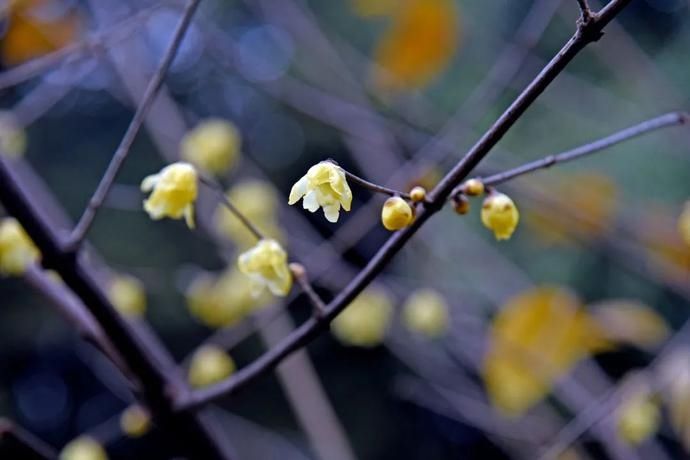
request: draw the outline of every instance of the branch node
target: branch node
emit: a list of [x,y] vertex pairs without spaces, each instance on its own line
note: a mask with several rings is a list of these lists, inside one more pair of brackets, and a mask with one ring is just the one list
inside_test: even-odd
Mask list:
[[320,321],[325,318],[325,315],[327,311],[326,305],[321,298],[315,291],[309,281],[307,273],[305,268],[302,264],[293,262],[289,264],[289,268],[292,272],[293,276],[309,299],[313,307],[313,316]]

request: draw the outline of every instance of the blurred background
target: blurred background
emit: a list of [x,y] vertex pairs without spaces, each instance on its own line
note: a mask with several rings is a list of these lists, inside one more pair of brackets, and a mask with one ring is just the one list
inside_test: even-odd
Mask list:
[[[690,133],[681,125],[622,143],[594,156],[517,179],[497,188],[512,197],[520,212],[520,224],[510,241],[498,241],[480,222],[481,198],[472,198],[470,213],[460,217],[450,206],[431,219],[353,307],[352,315],[276,372],[217,405],[217,416],[240,459],[363,459],[608,458],[685,458],[690,442],[690,355],[687,351],[690,283],[690,221],[684,205],[690,198]],[[146,320],[181,363],[202,344],[213,342],[228,351],[240,369],[311,314],[310,304],[297,288],[287,297],[220,306],[207,299],[248,243],[235,221],[218,210],[219,198],[206,190],[197,204],[198,228],[192,232],[178,220],[152,221],[142,209],[141,180],[178,158],[192,130],[220,118],[237,142],[231,165],[218,178],[238,206],[304,264],[317,291],[328,301],[361,269],[390,235],[379,223],[384,198],[352,184],[353,206],[335,225],[286,201],[291,187],[313,164],[331,157],[352,173],[406,192],[416,183],[430,190],[573,34],[579,13],[575,0],[384,0],[202,0],[157,99],[89,236],[89,259],[110,288],[124,277],[138,324]],[[184,2],[129,0],[0,0],[0,143],[57,228],[66,229],[78,219],[122,137],[181,16]],[[689,107],[690,3],[684,0],[634,0],[606,30],[604,38],[582,51],[481,164],[476,175],[489,174],[584,144],[650,118]],[[0,413],[57,449],[84,432],[104,444],[110,458],[171,458],[164,435],[155,430],[136,438],[122,433],[117,420],[132,398],[113,366],[92,346],[81,339],[45,291],[52,279],[35,266],[24,275],[0,278]],[[240,295],[242,281],[226,294]]]

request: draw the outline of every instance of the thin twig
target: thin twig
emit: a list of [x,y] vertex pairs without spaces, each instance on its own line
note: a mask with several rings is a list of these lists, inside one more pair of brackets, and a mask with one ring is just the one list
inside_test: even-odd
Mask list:
[[74,250],[85,237],[96,215],[97,210],[103,203],[119,171],[128,155],[134,141],[162,85],[164,79],[172,63],[199,4],[201,0],[189,0],[161,62],[150,80],[142,99],[111,161],[79,221],[72,233],[66,246],[69,250]]
[[201,176],[200,178],[200,182],[205,185],[218,194],[220,201],[242,224],[258,241],[266,238],[263,234],[240,210],[228,199],[220,185],[208,178]]
[[190,394],[188,398],[178,400],[177,409],[187,409],[201,406],[226,395],[234,393],[264,374],[270,371],[286,357],[310,342],[380,273],[391,259],[403,248],[406,243],[433,214],[440,210],[455,187],[465,178],[502,138],[505,134],[577,54],[588,44],[599,39],[602,29],[632,0],[613,0],[588,23],[581,23],[573,36],[543,70],[517,98],[456,166],[451,170],[429,194],[430,202],[421,206],[421,211],[412,225],[390,237],[357,276],[328,304],[324,320],[318,321],[314,318],[307,320],[289,336],[250,364],[225,381]]
[[83,54],[92,50],[97,50],[102,47],[113,44],[130,36],[132,28],[141,23],[163,4],[158,4],[135,13],[132,17],[126,19],[117,24],[82,41],[69,45],[51,53],[31,60],[25,63],[12,68],[0,74],[0,91],[19,84],[43,73],[65,60],[69,62],[75,60]]
[[[558,154],[553,154],[506,171],[489,176],[480,179],[485,186],[495,186],[526,174],[542,169],[547,169],[554,165],[572,161],[601,151],[617,144],[663,128],[684,125],[690,120],[690,114],[683,112],[672,112],[629,127],[598,140]],[[461,186],[454,189],[452,195],[458,194],[461,190]]]
[[0,458],[31,460],[46,460],[55,459],[57,455],[54,449],[31,433],[6,418],[0,418]]
[[593,15],[593,13],[588,3],[588,0],[577,0],[578,5],[580,9],[582,18],[582,21],[586,22],[592,19]]
[[[410,200],[410,195],[406,193],[373,183],[365,179],[358,176],[343,168],[338,165],[338,166],[345,174],[348,180],[360,186],[368,189],[374,192],[384,194],[391,196],[399,196],[405,199]],[[337,165],[335,161],[329,159],[328,161]]]
[[305,268],[302,264],[296,263],[291,263],[289,266],[293,276],[309,299],[314,309],[314,313],[317,318],[322,318],[326,311],[326,306],[324,302],[314,289],[310,282]]

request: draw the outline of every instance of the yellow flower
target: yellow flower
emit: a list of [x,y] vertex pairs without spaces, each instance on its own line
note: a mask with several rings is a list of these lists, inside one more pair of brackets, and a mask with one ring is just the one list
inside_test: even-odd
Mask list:
[[382,208],[381,215],[382,223],[387,230],[394,231],[404,228],[411,224],[414,219],[414,213],[410,205],[405,200],[400,197],[391,197],[386,200]]
[[234,325],[240,321],[257,308],[267,304],[269,299],[267,295],[256,297],[252,294],[252,286],[247,281],[245,276],[235,269],[227,271],[216,278],[207,274],[200,275],[192,282],[186,292],[187,305],[191,314],[203,324],[212,328],[220,328]]
[[493,192],[483,202],[481,213],[481,218],[483,225],[493,231],[497,240],[502,240],[509,239],[518,225],[519,219],[519,213],[513,201],[506,195],[501,193]]
[[522,414],[546,395],[555,381],[568,372],[581,359],[590,353],[604,350],[609,344],[597,324],[581,307],[579,300],[568,291],[554,287],[539,287],[527,291],[513,298],[509,299],[494,319],[491,326],[489,347],[484,358],[482,373],[491,402],[505,414],[515,416]]
[[111,302],[122,315],[130,317],[139,317],[143,315],[146,309],[146,295],[142,284],[139,280],[127,275],[119,275],[112,278],[108,291],[108,297]]
[[149,412],[141,406],[137,404],[133,404],[126,409],[120,416],[120,426],[123,433],[130,437],[135,438],[140,437],[147,433],[151,426],[151,418]]
[[21,156],[25,153],[27,144],[27,136],[25,132],[21,127],[11,112],[5,111],[0,111],[0,155],[4,155],[12,158],[16,158]]
[[0,221],[0,274],[6,275],[17,276],[22,275],[30,264],[35,263],[40,257],[39,251],[16,219],[12,218],[6,218]]
[[670,328],[664,319],[651,307],[633,299],[615,299],[600,302],[590,305],[588,309],[609,340],[631,344],[648,350],[652,350],[667,340],[670,334]]
[[257,243],[254,247],[241,254],[238,259],[238,266],[240,271],[246,275],[252,280],[254,293],[256,295],[260,294],[264,287],[268,288],[274,295],[282,296],[286,296],[289,292],[292,286],[292,276],[287,263],[287,254],[277,241],[270,239],[263,239]]
[[403,308],[403,320],[406,326],[411,330],[420,333],[429,337],[437,337],[445,333],[448,328],[448,307],[443,297],[435,291],[431,289],[420,289],[411,294],[407,300]]
[[[227,198],[244,216],[264,234],[280,241],[284,239],[276,221],[276,216],[278,204],[278,198],[273,188],[269,183],[259,180],[247,180],[234,185],[227,193]],[[217,209],[214,218],[217,231],[231,240],[238,246],[244,248],[251,246],[255,243],[256,238],[233,213],[224,206],[220,205]]]
[[108,457],[105,451],[99,442],[88,436],[80,436],[66,445],[60,453],[59,460],[107,460]]
[[642,385],[637,389],[623,401],[616,411],[616,416],[618,433],[622,439],[633,445],[637,445],[643,442],[654,434],[657,430],[660,424],[660,417],[661,417],[659,405],[647,385]]
[[289,197],[290,206],[303,198],[303,207],[311,212],[315,212],[321,206],[327,220],[331,222],[337,222],[341,206],[346,211],[350,211],[352,199],[352,193],[347,182],[344,171],[338,166],[328,161],[324,161],[312,166],[304,176],[292,187]]
[[678,230],[682,238],[687,245],[690,246],[690,201],[687,201],[684,206],[683,210],[678,220]]
[[181,155],[183,159],[210,173],[218,175],[226,173],[236,162],[240,152],[241,144],[241,136],[235,125],[228,121],[220,119],[209,119],[202,122],[184,136],[181,142]]
[[191,386],[198,388],[207,386],[222,381],[233,373],[236,368],[234,361],[226,352],[217,346],[210,345],[206,345],[199,348],[193,355],[188,373],[188,380]]
[[391,320],[393,308],[391,299],[387,292],[376,288],[371,288],[362,293],[342,312],[335,319],[332,324],[332,330],[335,336],[344,344],[363,347],[374,347],[382,342]]
[[152,219],[156,220],[166,217],[177,219],[184,217],[188,226],[194,229],[194,202],[197,197],[197,172],[190,163],[178,162],[164,168],[157,174],[148,176],[141,182],[141,191],[146,192],[153,191],[148,199],[144,201],[144,208]]

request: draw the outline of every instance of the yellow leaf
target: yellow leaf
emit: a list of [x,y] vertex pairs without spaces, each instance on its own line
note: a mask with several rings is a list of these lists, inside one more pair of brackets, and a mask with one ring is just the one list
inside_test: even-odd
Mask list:
[[483,376],[491,402],[507,415],[518,416],[543,398],[557,379],[568,372],[577,361],[591,353],[599,350],[607,345],[599,328],[581,307],[579,300],[569,291],[556,287],[537,287],[508,300],[491,325],[489,347],[483,363]]
[[636,300],[621,299],[601,302],[591,306],[589,310],[609,339],[635,345],[647,349],[653,348],[667,339],[669,335],[669,329],[666,321],[650,307]]
[[376,87],[383,90],[396,91],[417,88],[425,85],[448,65],[455,51],[458,40],[458,11],[453,0],[408,0],[402,4],[394,16],[392,25],[379,42],[374,54],[373,82]]
[[74,41],[80,33],[81,25],[81,19],[75,12],[69,12],[56,17],[49,17],[41,12],[57,7],[54,0],[20,0],[11,3],[7,17],[8,27],[0,47],[4,61],[9,65],[15,65],[51,52],[61,48]]
[[599,236],[609,229],[615,214],[617,188],[615,183],[607,176],[595,173],[576,173],[555,180],[551,178],[546,180],[540,187],[551,190],[548,205],[533,208],[525,213],[525,221],[537,235],[540,241],[555,244],[567,243],[573,236],[583,238],[594,238]]

